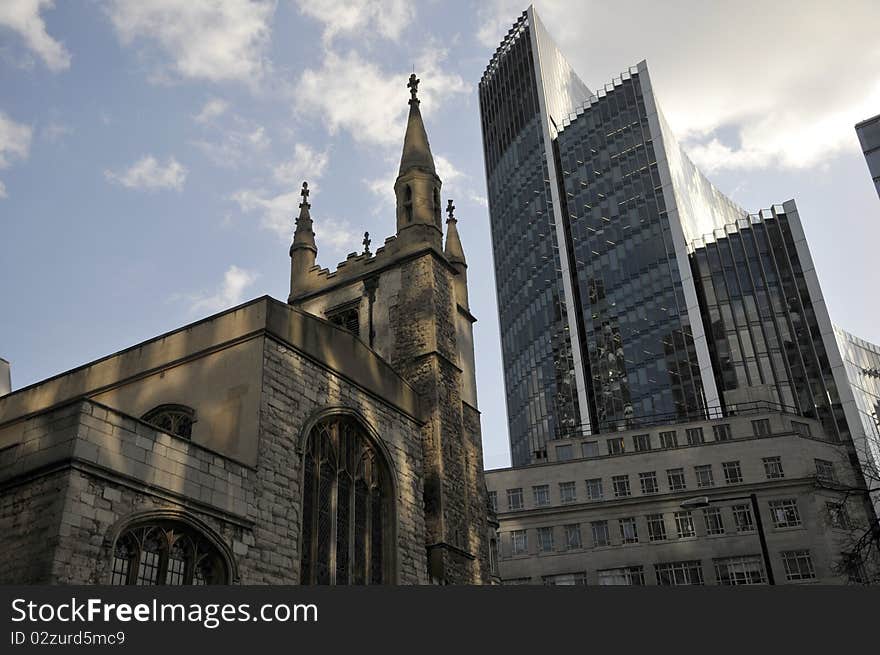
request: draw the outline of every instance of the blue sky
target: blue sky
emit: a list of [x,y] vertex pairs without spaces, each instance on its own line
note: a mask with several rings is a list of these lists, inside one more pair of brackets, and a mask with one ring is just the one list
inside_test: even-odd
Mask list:
[[[477,373],[487,467],[507,465],[509,459],[476,85],[501,36],[526,5],[512,2],[403,2],[398,0],[248,1],[2,0],[0,15],[0,355],[12,362],[13,389],[21,387],[262,294],[286,299],[289,281],[288,250],[301,180],[309,180],[320,264],[333,268],[370,231],[375,245],[394,232],[393,183],[402,143],[407,99],[406,79],[414,67],[421,80],[422,108],[446,198],[453,197],[469,265],[470,297],[476,323]],[[851,1],[844,12],[828,3],[744,1],[729,9],[722,3],[645,3],[539,2],[536,9],[586,84],[594,88],[646,57],[661,106],[681,141],[717,186],[749,211],[796,198],[833,320],[870,341],[880,342],[876,255],[880,234],[880,206],[853,130],[854,122],[880,112],[880,4]]]

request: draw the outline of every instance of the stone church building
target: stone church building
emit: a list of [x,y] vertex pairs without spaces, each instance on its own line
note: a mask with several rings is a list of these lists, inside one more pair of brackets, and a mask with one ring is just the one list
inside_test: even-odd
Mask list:
[[397,201],[396,233],[374,252],[353,253],[332,272],[315,266],[321,218],[312,219],[306,183],[290,254],[291,282],[287,303],[264,296],[0,398],[0,584],[475,584],[491,582],[489,529],[474,368],[473,321],[468,305],[467,269],[451,202],[443,213],[439,180],[423,124],[414,74],[410,79],[409,116],[395,192]]

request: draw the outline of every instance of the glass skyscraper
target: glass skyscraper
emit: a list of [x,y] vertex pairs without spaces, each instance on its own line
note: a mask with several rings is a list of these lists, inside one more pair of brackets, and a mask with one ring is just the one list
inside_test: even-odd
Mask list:
[[530,7],[507,33],[480,81],[479,90],[513,467],[544,461],[551,440],[738,412],[757,404],[821,420],[827,440],[858,440],[862,424],[793,200],[751,216],[716,189],[689,159],[677,143],[659,108],[645,61],[629,69],[599,90],[589,91],[567,63]]

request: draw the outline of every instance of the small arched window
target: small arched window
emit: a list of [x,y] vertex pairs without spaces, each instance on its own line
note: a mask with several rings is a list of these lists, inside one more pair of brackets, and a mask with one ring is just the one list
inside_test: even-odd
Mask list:
[[433,190],[433,205],[435,222],[438,228],[442,228],[442,222],[441,199],[439,190],[435,187]]
[[403,205],[404,211],[406,218],[406,223],[411,223],[413,219],[413,208],[412,191],[411,186],[407,184],[404,189],[404,200]]
[[337,416],[320,422],[310,431],[305,449],[303,473],[303,521],[301,545],[301,584],[326,584],[335,585],[388,583],[390,576],[391,546],[390,531],[392,491],[389,473],[382,457],[369,440],[362,426],[351,417]]
[[192,527],[178,521],[162,521],[129,528],[118,537],[114,546],[111,574],[111,585],[189,585],[228,584],[229,572],[223,558],[213,543]]
[[188,439],[192,437],[192,427],[195,420],[195,411],[190,407],[174,404],[166,404],[155,407],[144,415],[141,420],[152,424],[164,432]]

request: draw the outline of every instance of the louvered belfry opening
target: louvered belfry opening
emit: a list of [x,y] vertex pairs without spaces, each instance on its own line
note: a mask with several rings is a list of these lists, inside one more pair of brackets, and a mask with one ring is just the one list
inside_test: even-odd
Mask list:
[[310,431],[304,455],[303,482],[303,521],[301,547],[301,584],[345,585],[350,584],[381,584],[387,580],[390,508],[389,479],[381,456],[370,442],[362,426],[351,417],[338,416],[323,420]]

